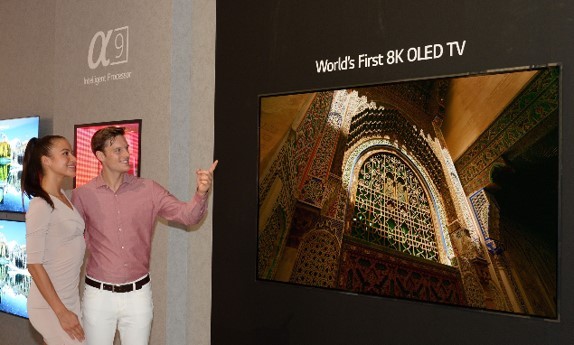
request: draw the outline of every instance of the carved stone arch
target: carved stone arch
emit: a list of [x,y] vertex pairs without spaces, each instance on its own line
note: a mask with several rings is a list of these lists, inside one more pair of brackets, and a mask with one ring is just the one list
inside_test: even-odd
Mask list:
[[381,246],[421,258],[446,264],[451,264],[447,254],[450,243],[441,206],[436,201],[436,190],[427,183],[423,174],[415,164],[403,153],[391,146],[373,145],[364,150],[355,162],[352,174],[352,182],[348,189],[350,195],[346,218],[349,225],[346,230],[347,234],[362,241],[366,241],[375,246]]
[[[410,122],[406,116],[397,109],[380,107],[366,109],[354,116],[351,123],[343,162],[347,162],[358,147],[368,141],[375,140],[386,140],[393,146],[401,148],[402,151],[407,152],[409,156],[414,157],[420,162],[424,162],[424,166],[433,185],[437,187],[438,193],[442,196],[448,223],[458,218],[451,195],[448,189],[447,177],[442,164],[428,141],[431,133],[427,133]],[[344,176],[347,171],[343,171]]]
[[336,236],[327,230],[322,229],[318,230],[312,230],[303,237],[301,245],[299,248],[296,261],[289,281],[298,284],[325,287],[334,287],[336,283],[338,271],[338,265],[341,246]]
[[342,183],[348,195],[348,205],[346,213],[347,225],[351,221],[352,215],[352,207],[354,195],[353,186],[356,182],[355,180],[358,167],[362,165],[361,161],[366,157],[365,154],[372,150],[376,150],[381,149],[390,150],[401,156],[410,163],[413,169],[418,173],[420,178],[424,183],[429,193],[429,197],[433,204],[433,216],[437,226],[436,231],[436,235],[440,260],[442,264],[452,265],[451,259],[455,257],[447,225],[449,220],[444,199],[440,192],[440,188],[434,185],[432,180],[423,163],[419,161],[402,147],[398,146],[396,142],[392,142],[384,138],[377,139],[366,139],[354,147],[353,151],[347,152],[342,179]]
[[431,178],[437,187],[444,184],[445,179],[443,170],[440,162],[427,142],[424,136],[422,136],[416,126],[412,125],[397,109],[381,108],[367,109],[353,117],[347,143],[348,148],[353,147],[357,142],[361,141],[365,138],[387,138],[393,142],[397,142],[397,146],[404,146],[406,151],[410,152],[414,156],[425,162]]

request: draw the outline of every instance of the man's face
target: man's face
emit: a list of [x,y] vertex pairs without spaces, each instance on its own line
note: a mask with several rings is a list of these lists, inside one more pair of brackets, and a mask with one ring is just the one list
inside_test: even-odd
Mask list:
[[129,160],[130,156],[129,150],[129,146],[124,136],[120,135],[114,138],[111,145],[107,145],[104,149],[103,153],[99,151],[97,152],[97,156],[104,168],[112,172],[121,173],[127,173],[130,169],[130,164]]

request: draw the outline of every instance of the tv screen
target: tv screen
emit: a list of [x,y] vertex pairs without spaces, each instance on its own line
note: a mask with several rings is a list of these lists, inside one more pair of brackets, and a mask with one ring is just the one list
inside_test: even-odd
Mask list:
[[77,159],[76,174],[74,181],[74,186],[77,187],[81,186],[88,182],[99,174],[101,169],[101,165],[91,150],[91,138],[96,131],[107,126],[125,127],[125,137],[129,145],[131,170],[127,172],[135,176],[140,176],[140,156],[141,128],[142,122],[140,118],[134,120],[129,120],[88,124],[75,125],[74,146]]
[[557,294],[560,107],[560,66],[547,66],[533,69],[517,69],[492,73],[399,82],[260,97],[259,132],[259,202],[257,279],[294,285],[317,287],[374,296],[395,298],[554,319],[558,317]]
[[27,261],[26,250],[26,233],[25,222],[21,221],[4,220],[0,220],[0,311],[14,315],[27,318],[28,317],[26,304],[30,288],[31,278],[29,273],[26,268]]
[[38,137],[39,127],[39,116],[27,117],[0,120],[0,212],[12,212],[23,213],[27,210],[29,203],[29,198],[23,195],[21,188],[22,163],[25,149],[28,142],[32,137]]

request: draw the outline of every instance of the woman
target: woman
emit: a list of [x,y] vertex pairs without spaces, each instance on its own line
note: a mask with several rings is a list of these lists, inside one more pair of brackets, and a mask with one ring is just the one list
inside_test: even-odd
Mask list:
[[23,165],[22,190],[30,197],[34,197],[31,201],[26,216],[27,266],[32,278],[32,283],[28,299],[28,312],[30,321],[34,328],[41,333],[47,345],[84,344],[84,333],[80,320],[81,316],[78,286],[80,273],[85,250],[85,244],[83,236],[85,222],[63,192],[62,185],[65,178],[71,178],[75,176],[76,159],[69,143],[64,137],[53,135],[31,139],[26,147]]

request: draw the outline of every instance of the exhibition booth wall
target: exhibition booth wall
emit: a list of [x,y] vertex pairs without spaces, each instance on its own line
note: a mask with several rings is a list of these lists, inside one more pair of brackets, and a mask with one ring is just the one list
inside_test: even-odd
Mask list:
[[[209,166],[213,160],[214,20],[216,3],[208,1],[177,1],[108,1],[86,2],[50,1],[4,1],[0,6],[1,46],[0,119],[38,115],[40,119],[40,135],[56,133],[66,136],[73,144],[75,125],[141,119],[140,176],[156,180],[181,199],[187,200],[193,195],[195,187],[195,169]],[[211,279],[211,213],[200,225],[188,229],[161,221],[157,224],[153,244],[151,270],[154,300],[154,316],[150,344],[210,343]],[[0,344],[38,344],[42,341],[25,318],[0,313]],[[23,219],[23,215],[2,214],[0,217]]]

